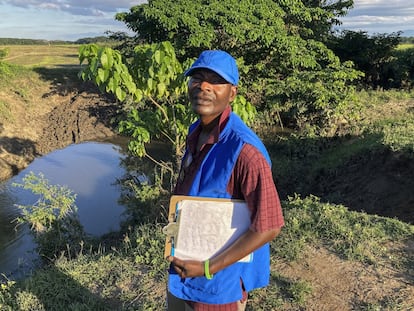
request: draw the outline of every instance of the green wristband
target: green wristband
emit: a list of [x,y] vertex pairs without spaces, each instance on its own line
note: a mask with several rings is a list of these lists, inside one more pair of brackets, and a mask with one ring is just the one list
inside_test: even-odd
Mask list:
[[204,261],[204,271],[205,277],[209,280],[211,280],[213,278],[213,274],[210,274],[209,265],[209,260],[205,260],[207,261]]

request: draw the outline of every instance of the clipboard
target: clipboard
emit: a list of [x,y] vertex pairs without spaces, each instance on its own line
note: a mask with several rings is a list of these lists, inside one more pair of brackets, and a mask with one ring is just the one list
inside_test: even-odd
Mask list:
[[[182,259],[190,259],[203,261],[208,259],[219,253],[230,245],[238,238],[247,231],[250,225],[250,212],[245,201],[241,200],[183,196],[173,195],[170,200],[168,220],[169,224],[163,228],[163,232],[166,236],[164,256],[176,256]],[[251,262],[253,254],[249,254],[244,258],[239,262]]]

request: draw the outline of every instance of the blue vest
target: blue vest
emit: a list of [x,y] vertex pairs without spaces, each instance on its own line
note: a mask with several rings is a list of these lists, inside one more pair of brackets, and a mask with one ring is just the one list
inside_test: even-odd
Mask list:
[[[204,277],[187,278],[181,279],[172,268],[169,275],[169,291],[175,296],[181,299],[212,304],[223,304],[232,302],[242,299],[242,293],[240,283],[241,278],[247,291],[268,285],[270,273],[270,263],[269,244],[267,243],[253,253],[253,260],[249,262],[237,262],[216,273],[212,279],[208,280]],[[195,177],[188,195],[217,198],[231,198],[230,194],[226,191],[228,183],[241,150],[244,144],[248,143],[254,146],[260,151],[270,164],[270,158],[264,145],[254,132],[246,126],[236,114],[231,113],[228,122],[219,136],[218,142],[212,147],[202,163],[200,168]],[[198,125],[198,121],[190,127],[190,132]]]

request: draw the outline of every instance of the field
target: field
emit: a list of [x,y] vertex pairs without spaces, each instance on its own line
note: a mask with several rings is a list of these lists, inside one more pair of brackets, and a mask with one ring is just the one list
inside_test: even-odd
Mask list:
[[78,52],[79,45],[13,45],[1,46],[0,44],[0,50],[5,50],[8,52],[7,56],[2,60],[6,62],[27,67],[48,67],[46,68],[64,66],[74,66],[79,65]]
[[[335,311],[403,311],[414,310],[414,216],[413,212],[414,166],[414,93],[398,91],[361,91],[357,96],[365,104],[360,118],[343,137],[302,137],[263,131],[264,139],[272,157],[275,180],[281,195],[286,224],[281,234],[272,244],[272,265],[270,286],[253,292],[249,297],[248,311],[314,311],[318,310]],[[14,174],[35,158],[55,149],[99,135],[111,135],[113,128],[110,122],[116,109],[95,89],[82,83],[76,77],[78,63],[76,46],[8,46],[9,54],[5,59],[5,70],[0,72],[0,174],[9,168]],[[164,310],[167,263],[162,256],[165,237],[161,233],[162,223],[135,223],[123,232],[98,241],[91,246],[67,245],[72,249],[77,249],[77,257],[63,256],[49,260],[49,265],[22,280],[0,277],[0,311],[85,310]],[[155,197],[156,191],[148,187],[137,193],[133,208],[142,207],[141,217],[161,210],[163,202]]]
[[412,43],[401,43],[403,44],[399,44],[397,48],[398,49],[404,50],[405,49],[412,49],[414,48],[414,44]]

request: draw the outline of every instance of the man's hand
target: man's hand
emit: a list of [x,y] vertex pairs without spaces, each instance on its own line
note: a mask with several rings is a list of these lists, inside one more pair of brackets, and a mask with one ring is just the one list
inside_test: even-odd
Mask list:
[[182,260],[173,256],[170,256],[166,259],[173,264],[174,269],[178,274],[181,278],[196,277],[204,276],[204,264],[202,261],[190,260]]
[[[211,258],[210,259],[209,269],[210,274],[214,274],[239,260],[273,239],[280,233],[281,228],[275,229],[260,233],[247,230],[244,234],[225,250],[216,256]],[[181,278],[196,277],[204,276],[204,262],[195,260],[182,260],[173,256],[169,256],[167,260],[172,263],[175,270]]]

